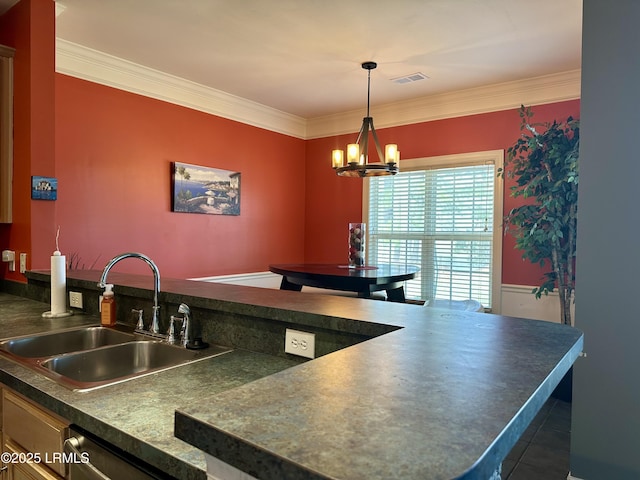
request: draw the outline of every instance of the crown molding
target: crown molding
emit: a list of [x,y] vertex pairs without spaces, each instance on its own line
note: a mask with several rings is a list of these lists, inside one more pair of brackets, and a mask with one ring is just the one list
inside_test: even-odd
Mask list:
[[[56,72],[211,114],[264,129],[303,139],[312,139],[354,132],[361,123],[363,114],[360,109],[328,116],[306,119],[162,72],[127,61],[56,37]],[[580,98],[580,69],[566,72],[435,95],[374,107],[376,129],[517,108],[521,105],[536,105]]]
[[[581,69],[527,79],[497,84],[424,97],[385,105],[373,106],[372,111],[377,129],[396,126],[517,108],[523,105],[538,105],[576,99],[580,98]],[[353,133],[362,122],[363,110],[355,110],[339,114],[309,119],[307,123],[307,139],[326,137],[348,133]]]
[[179,105],[250,125],[302,139],[306,138],[306,119],[193,82],[100,52],[56,37],[56,71],[63,74],[137,94]]

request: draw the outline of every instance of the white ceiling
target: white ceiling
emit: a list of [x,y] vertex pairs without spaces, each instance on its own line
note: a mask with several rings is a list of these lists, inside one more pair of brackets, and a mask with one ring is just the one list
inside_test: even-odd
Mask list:
[[[581,58],[581,28],[582,0],[341,0],[59,0],[56,27],[59,38],[158,70],[304,118],[312,118],[366,107],[366,71],[359,66],[363,61],[376,60],[378,68],[372,71],[371,106],[459,90],[579,69]],[[428,79],[401,85],[390,80],[418,72],[428,75]],[[0,0],[0,11],[16,0]]]

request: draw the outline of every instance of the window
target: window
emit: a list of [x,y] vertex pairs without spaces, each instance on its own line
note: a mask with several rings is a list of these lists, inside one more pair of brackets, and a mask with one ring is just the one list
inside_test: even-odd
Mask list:
[[495,151],[402,161],[402,172],[394,176],[371,177],[365,190],[365,217],[368,233],[367,254],[369,263],[388,263],[414,265],[421,267],[419,276],[404,285],[407,299],[445,299],[456,300],[475,299],[494,311],[498,310],[501,267],[502,183],[495,170],[503,165],[503,151]]

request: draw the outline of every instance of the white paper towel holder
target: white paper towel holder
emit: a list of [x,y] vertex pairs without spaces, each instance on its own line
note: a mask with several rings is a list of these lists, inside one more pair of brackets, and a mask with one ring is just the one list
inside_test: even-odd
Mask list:
[[51,310],[47,311],[42,314],[42,318],[62,318],[72,316],[73,312],[66,310],[66,267],[65,258],[58,249],[58,245],[59,227],[56,236],[56,249],[51,257]]

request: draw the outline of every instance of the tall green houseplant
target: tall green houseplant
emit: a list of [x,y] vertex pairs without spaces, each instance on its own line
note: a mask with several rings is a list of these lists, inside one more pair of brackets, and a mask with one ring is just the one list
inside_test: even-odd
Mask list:
[[504,169],[498,174],[514,179],[516,184],[511,187],[511,197],[522,197],[524,204],[511,210],[504,220],[505,230],[516,238],[516,248],[522,251],[523,258],[550,269],[544,276],[540,285],[531,291],[538,299],[543,295],[558,289],[562,323],[572,325],[570,308],[575,287],[576,222],[577,218],[579,140],[579,121],[570,117],[564,122],[540,123],[530,122],[533,114],[531,107],[521,106],[520,111],[522,133],[516,143],[507,150],[507,159]]

